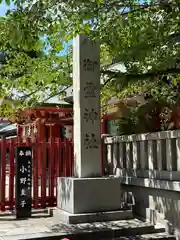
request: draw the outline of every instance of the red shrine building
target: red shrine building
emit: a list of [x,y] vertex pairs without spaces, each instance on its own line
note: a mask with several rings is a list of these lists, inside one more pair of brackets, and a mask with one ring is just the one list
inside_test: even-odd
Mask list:
[[[24,109],[26,110],[20,112],[20,113],[17,117],[16,122],[18,125],[17,135],[24,140],[29,137],[33,138],[37,138],[41,141],[47,141],[51,138],[60,138],[62,141],[66,139],[69,140],[73,140],[73,101],[72,97],[67,97],[64,102],[62,100],[61,104],[44,104],[40,106],[36,106],[36,108],[28,109]],[[102,121],[102,133],[105,133],[105,128],[103,118]]]
[[[60,101],[57,103],[45,103],[35,107],[36,108],[31,108],[23,110],[19,113],[9,118],[9,124],[4,124],[4,127],[0,128],[0,135],[6,137],[6,136],[10,137],[15,135],[19,137],[22,141],[28,138],[38,138],[38,140],[47,141],[51,138],[59,138],[64,141],[64,137],[72,141],[73,135],[72,127],[73,123],[73,106],[65,101]],[[14,134],[14,130],[16,130],[16,134]]]
[[[9,123],[3,121],[1,125],[5,127],[0,127],[0,133],[1,139],[10,139],[18,137],[19,141],[23,143],[27,141],[27,139],[31,139],[31,142],[49,142],[50,144],[51,139],[58,139],[58,141],[64,142],[64,140],[69,140],[69,145],[73,145],[71,142],[73,138],[73,106],[65,101],[59,101],[61,102],[49,103],[45,103],[35,107],[36,108],[31,108],[20,111],[18,114],[14,115],[9,118]],[[35,150],[39,165],[38,170],[38,176],[41,176],[42,170],[43,162],[41,155],[41,149],[37,147]],[[48,169],[49,163],[51,160],[51,152],[46,146],[46,166]],[[8,153],[8,147],[7,149],[7,155]]]
[[[28,108],[21,111],[17,114],[9,118],[9,123],[3,123],[4,127],[0,127],[0,134],[1,138],[6,139],[11,139],[17,136],[20,141],[25,142],[30,138],[32,142],[38,141],[39,142],[49,142],[50,144],[51,139],[57,139],[63,142],[68,140],[70,145],[72,145],[73,139],[73,97],[71,96],[62,101],[57,102],[57,99],[55,102],[45,103],[35,107],[36,108]],[[41,176],[42,172],[43,161],[41,155],[42,153],[40,148],[36,148],[36,154],[38,161],[39,165],[38,172],[38,176]],[[102,117],[102,122],[101,126],[102,128],[101,133],[107,133],[107,127],[106,129],[107,121],[107,116]],[[49,161],[52,161],[48,148],[46,148],[46,166],[48,169]],[[62,157],[63,161],[66,161],[66,157]]]
[[72,126],[73,124],[73,110],[71,106],[64,106],[60,105],[62,106],[40,106],[33,109],[27,109],[21,112],[17,119],[18,127],[17,135],[23,140],[29,137],[36,138],[36,137],[40,140],[47,141],[51,138],[59,138],[64,141],[65,136],[67,139],[72,140],[73,136]]
[[[61,101],[57,101],[57,100],[42,104],[33,108],[26,109],[15,115],[9,118],[9,122],[7,121],[1,120],[0,133],[0,137],[7,138],[15,137],[17,136],[24,141],[28,138],[37,138],[41,141],[47,141],[51,138],[58,138],[63,141],[64,139],[73,140],[73,98],[74,97],[70,96]],[[102,134],[107,133],[107,129],[108,121],[111,120],[111,113],[102,117],[101,126],[101,130]]]

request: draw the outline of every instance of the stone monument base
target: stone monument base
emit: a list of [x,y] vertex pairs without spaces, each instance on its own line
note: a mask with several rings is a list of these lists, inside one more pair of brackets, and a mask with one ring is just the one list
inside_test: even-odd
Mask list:
[[61,220],[67,222],[79,223],[93,221],[118,220],[132,217],[132,211],[120,211],[121,201],[121,187],[119,178],[111,177],[87,178],[60,177],[58,180],[58,185],[57,206],[60,210]]
[[132,210],[118,211],[101,212],[95,213],[74,214],[69,213],[65,211],[58,209],[60,210],[56,212],[56,218],[58,218],[58,220],[66,224],[72,224],[89,223],[98,222],[124,220],[132,219],[133,217],[133,215]]

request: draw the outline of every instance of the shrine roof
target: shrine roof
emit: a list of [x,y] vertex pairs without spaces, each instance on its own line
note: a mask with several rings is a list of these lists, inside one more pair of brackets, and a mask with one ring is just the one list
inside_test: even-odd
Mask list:
[[70,104],[55,104],[51,103],[53,104],[46,103],[42,103],[42,104],[37,105],[32,109],[36,109],[47,108],[47,111],[50,107],[51,109],[54,108],[55,110],[55,108],[59,109],[57,108],[68,108],[66,109],[72,108],[72,105]]
[[43,104],[47,104],[60,105],[71,105],[64,100],[65,99],[60,99],[56,96],[53,97],[44,102]]
[[0,134],[3,132],[5,132],[13,130],[17,128],[17,124],[8,124],[8,125],[3,127],[3,128],[0,129]]
[[63,99],[59,99],[59,98],[55,96],[56,97],[53,97],[49,99],[46,101],[42,102],[38,104],[37,104],[35,108],[47,107],[48,110],[48,107],[53,108],[53,107],[56,108],[72,108],[72,104],[71,104],[67,102]]
[[73,105],[74,101],[73,100],[73,96],[69,96],[69,97],[64,98],[64,101],[68,104],[69,104]]
[[6,123],[2,122],[0,124],[0,129],[3,128],[9,124],[10,123]]
[[17,134],[17,124],[9,124],[5,126],[0,129],[0,135],[3,136],[12,136]]

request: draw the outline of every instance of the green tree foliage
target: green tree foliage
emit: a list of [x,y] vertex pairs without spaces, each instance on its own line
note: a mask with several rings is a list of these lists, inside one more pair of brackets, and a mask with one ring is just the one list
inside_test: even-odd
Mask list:
[[[57,87],[62,86],[64,82],[69,84],[70,80],[68,76],[70,72],[66,64],[64,73],[68,78],[63,77],[62,71],[57,71],[52,65],[52,61],[57,61],[61,64],[66,62],[66,57],[57,57],[55,53],[59,51],[62,47],[62,42],[70,40],[78,33],[85,33],[101,42],[101,56],[102,76],[105,82],[102,91],[102,101],[104,102],[112,96],[117,95],[122,98],[144,91],[152,95],[157,99],[164,98],[171,102],[175,102],[179,93],[177,86],[179,81],[180,67],[179,50],[180,52],[180,9],[179,0],[118,0],[38,0],[34,1],[28,0],[11,0],[17,7],[16,11],[11,12],[8,16],[9,29],[14,28],[12,36],[4,30],[4,36],[8,42],[11,41],[11,45],[18,45],[29,50],[35,46],[37,42],[36,36],[47,35],[52,48],[49,54],[35,60],[28,60],[30,70],[36,69],[31,76],[33,84],[28,83],[28,93],[39,87],[52,85]],[[124,73],[118,70],[115,72],[107,68],[113,61],[122,63],[126,70]],[[23,83],[27,77],[23,76],[19,78],[18,86],[27,86]],[[171,79],[171,84],[168,86],[168,79]],[[14,61],[18,70],[17,59]],[[8,85],[7,90],[11,86],[12,82]],[[9,62],[6,68],[10,68]],[[53,82],[57,78],[55,86]],[[38,80],[38,86],[34,83]],[[10,0],[6,2],[9,4]],[[18,22],[18,24],[12,24]]]
[[0,61],[1,65],[0,74],[0,82],[1,86],[0,91],[0,99],[7,99],[1,107],[1,116],[4,115],[11,114],[16,109],[34,105],[51,97],[56,95],[61,96],[65,93],[66,88],[71,85],[72,81],[70,74],[72,72],[71,67],[71,53],[69,49],[65,56],[61,56],[59,53],[63,48],[63,43],[61,37],[56,34],[43,38],[42,35],[37,32],[32,33],[28,26],[23,25],[24,13],[16,11],[15,12],[9,13],[7,17],[2,17],[0,20],[0,29],[1,33],[0,38],[0,52],[1,57]]

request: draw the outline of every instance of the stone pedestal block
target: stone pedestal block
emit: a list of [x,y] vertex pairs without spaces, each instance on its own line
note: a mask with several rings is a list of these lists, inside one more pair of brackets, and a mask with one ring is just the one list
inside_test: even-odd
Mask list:
[[72,214],[76,214],[91,213],[100,212],[115,211],[120,209],[121,197],[121,187],[119,178],[111,178],[107,177],[97,178],[85,178],[59,177],[58,180],[58,187],[57,206],[62,210]]

